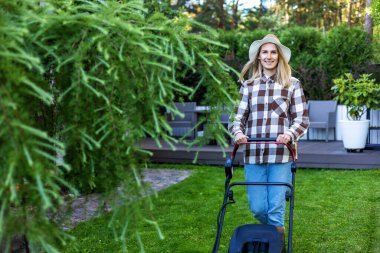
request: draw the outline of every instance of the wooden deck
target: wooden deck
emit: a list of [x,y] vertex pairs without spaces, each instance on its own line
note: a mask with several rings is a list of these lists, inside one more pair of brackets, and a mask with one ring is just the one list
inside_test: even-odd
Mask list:
[[[310,168],[324,168],[347,169],[380,169],[380,150],[366,150],[362,153],[349,153],[344,149],[341,141],[335,141],[326,143],[322,141],[301,141],[299,144],[299,151],[297,163],[297,167]],[[223,165],[226,159],[223,155],[221,148],[215,145],[208,145],[201,148],[195,147],[189,148],[182,144],[177,145],[174,152],[167,144],[163,143],[161,148],[158,148],[154,141],[150,139],[146,139],[140,144],[143,148],[154,153],[151,162],[179,163],[192,163],[197,150],[199,150],[197,164]],[[235,162],[239,164],[243,164],[242,152],[238,151]],[[232,146],[225,150],[227,155],[231,154],[233,146]]]

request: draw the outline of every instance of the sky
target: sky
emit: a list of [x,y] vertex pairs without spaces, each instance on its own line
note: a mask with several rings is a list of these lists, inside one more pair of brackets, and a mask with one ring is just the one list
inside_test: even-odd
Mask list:
[[[252,8],[256,6],[259,6],[260,2],[260,0],[239,0],[239,9],[242,10],[240,9]],[[270,5],[274,3],[276,1],[272,0],[266,0],[264,6],[268,7],[268,5]],[[234,1],[232,0],[226,0],[226,3],[231,3]],[[201,2],[203,2],[202,0]]]
[[[251,8],[257,6],[259,6],[260,2],[260,0],[239,0],[239,5],[242,4],[240,8],[244,9],[245,8]],[[272,5],[271,4],[275,1],[273,0],[266,0],[264,6]],[[228,0],[225,2],[232,2],[232,0]]]
[[[257,6],[259,6],[260,2],[260,0],[240,0],[239,2],[239,6],[241,3],[241,7],[239,8],[251,8]],[[232,2],[231,0],[227,0],[227,2]]]

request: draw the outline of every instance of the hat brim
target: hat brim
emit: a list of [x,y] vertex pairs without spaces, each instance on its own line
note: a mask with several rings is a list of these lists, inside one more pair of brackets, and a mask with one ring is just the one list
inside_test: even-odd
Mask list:
[[249,59],[250,61],[254,60],[257,55],[258,51],[262,45],[268,43],[272,43],[278,46],[281,50],[284,57],[288,63],[291,57],[291,50],[287,47],[281,44],[279,41],[272,37],[266,37],[261,40],[257,40],[252,43],[249,50]]

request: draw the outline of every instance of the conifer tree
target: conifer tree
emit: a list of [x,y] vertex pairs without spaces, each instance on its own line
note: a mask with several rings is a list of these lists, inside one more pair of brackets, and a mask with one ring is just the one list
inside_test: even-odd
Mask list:
[[[207,90],[203,101],[212,109],[200,123],[205,124],[206,135],[187,144],[201,145],[214,138],[220,146],[226,146],[225,130],[219,120],[222,105],[232,105],[233,99],[226,89],[233,83],[228,73],[231,69],[221,61],[215,50],[222,45],[217,40],[217,33],[202,24],[183,18],[170,19],[159,13],[148,15],[142,0],[120,1],[102,1],[27,0],[23,1],[0,1],[0,139],[1,169],[0,236],[4,250],[9,252],[11,239],[15,236],[24,234],[28,240],[28,248],[33,252],[57,252],[70,238],[60,228],[59,211],[68,196],[95,191],[103,193],[108,202],[113,204],[114,211],[110,221],[110,228],[114,230],[116,239],[125,243],[127,236],[138,236],[138,222],[149,223],[163,237],[153,217],[142,217],[140,210],[141,206],[152,206],[141,179],[142,163],[149,158],[149,153],[139,147],[139,143],[143,138],[152,137],[159,146],[161,140],[172,145],[179,141],[171,137],[171,129],[161,111],[180,114],[174,105],[176,94],[191,97],[201,86]],[[189,71],[200,74],[200,82],[192,89],[178,82],[178,77]],[[192,27],[197,27],[197,33],[192,32]]]

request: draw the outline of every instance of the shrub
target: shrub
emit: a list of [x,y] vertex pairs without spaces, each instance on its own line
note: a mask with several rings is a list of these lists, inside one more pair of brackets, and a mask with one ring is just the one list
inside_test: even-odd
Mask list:
[[251,32],[246,32],[240,35],[239,38],[237,51],[236,55],[239,60],[243,64],[245,64],[248,60],[248,56],[249,48],[253,41],[257,40],[262,38],[269,33],[269,32],[265,30],[260,30],[258,29]]
[[[359,74],[367,71],[368,65],[373,57],[372,52],[373,47],[366,39],[366,33],[362,30],[358,28],[349,28],[345,26],[336,27],[324,34],[314,28],[296,26],[287,28],[276,34],[280,39],[282,43],[291,49],[292,53],[290,64],[293,69],[293,75],[300,79],[308,99],[331,99],[333,95],[331,91],[332,80],[337,77],[346,72],[352,72],[356,76]],[[236,56],[233,61],[225,61],[239,72],[248,59],[248,53],[249,47],[254,40],[261,39],[271,31],[257,29],[253,31],[243,33],[230,31],[227,33],[221,30],[221,39],[232,47],[236,46],[235,50]],[[229,52],[234,51],[230,47]]]
[[356,28],[350,28],[347,26],[338,26],[328,32],[319,45],[319,54],[318,61],[320,65],[326,72],[331,80],[342,75],[347,72],[361,73],[365,70],[373,57],[371,44],[366,40],[366,34],[362,29]]
[[321,33],[317,29],[309,27],[304,27],[294,26],[296,27],[291,27],[283,31],[279,36],[282,43],[291,49],[292,53],[291,61],[290,61],[293,68],[297,69],[300,67],[313,67],[318,64],[316,64],[316,58],[318,55],[318,46],[322,38]]
[[294,27],[290,27],[282,32],[280,35],[280,39],[282,43],[291,49],[292,53],[290,64],[294,70],[293,75],[300,79],[305,91],[305,94],[308,99],[327,99],[327,94],[329,94],[329,85],[327,85],[327,77],[323,69],[319,68],[318,55],[318,46],[322,38],[321,32],[316,29],[311,27],[304,27],[296,26]]
[[238,32],[234,30],[228,31],[222,30],[218,30],[219,36],[219,41],[224,44],[229,46],[227,47],[229,48],[224,48],[218,47],[217,50],[221,57],[226,58],[231,57],[235,57],[237,49],[238,49],[239,36],[239,32]]

